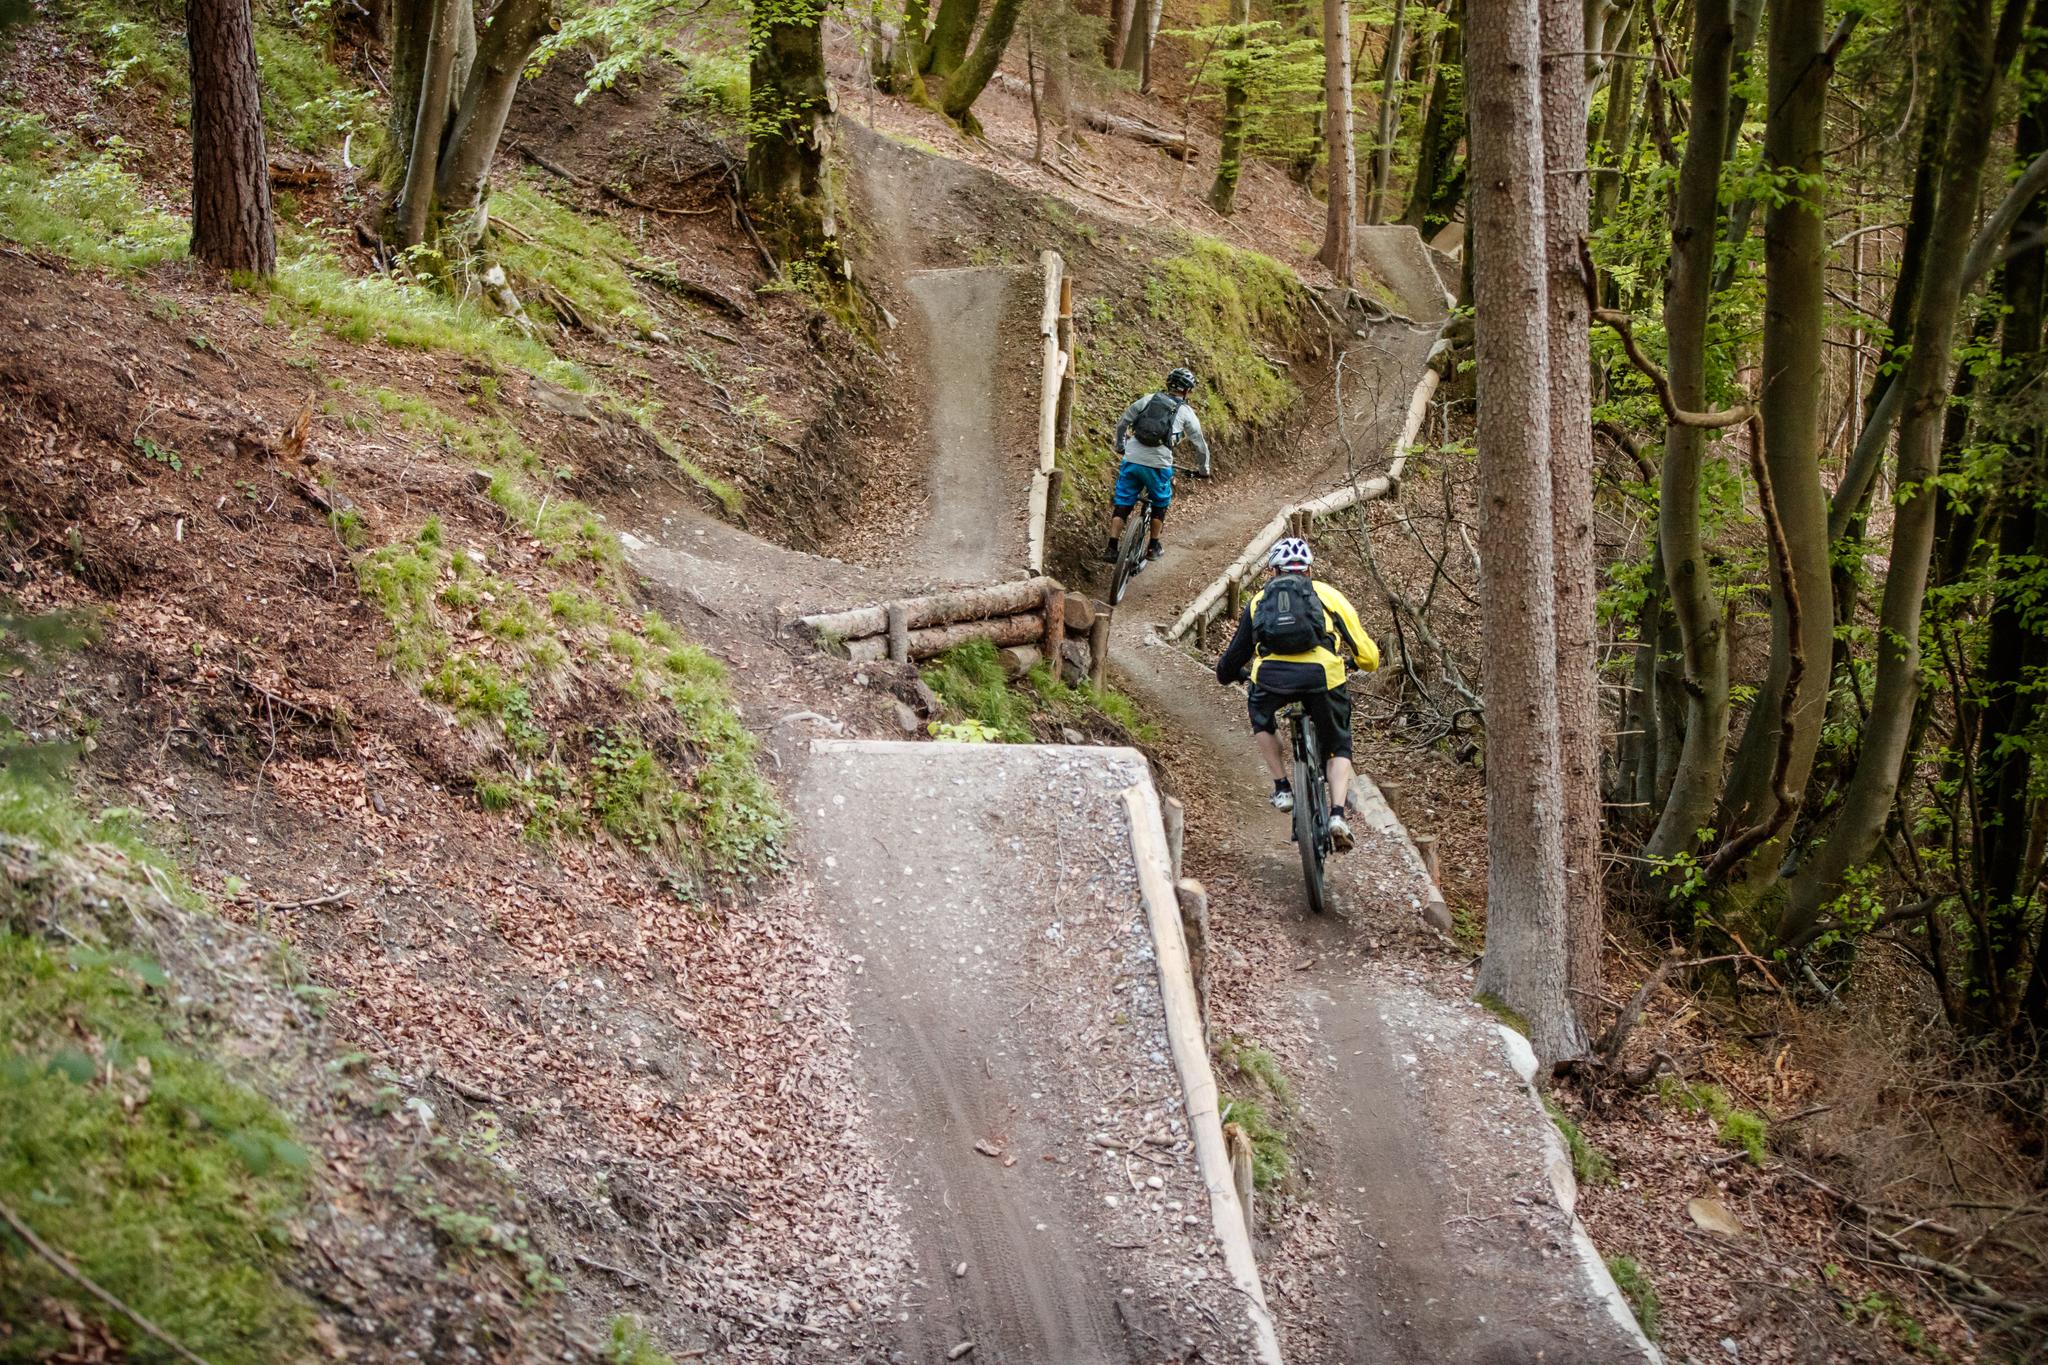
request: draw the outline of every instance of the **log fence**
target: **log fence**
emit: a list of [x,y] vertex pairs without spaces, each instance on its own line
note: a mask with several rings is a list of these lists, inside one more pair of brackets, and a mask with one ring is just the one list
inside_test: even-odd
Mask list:
[[1028,508],[1027,569],[1034,574],[1042,573],[1051,520],[1057,511],[1064,474],[1057,461],[1070,442],[1075,395],[1075,346],[1072,278],[1066,274],[1062,257],[1050,249],[1041,252],[1043,300],[1041,315],[1042,369],[1036,466],[1031,481]]
[[1065,679],[1102,685],[1106,671],[1111,613],[1107,604],[1066,589],[1054,578],[1036,577],[802,616],[796,624],[825,648],[859,663],[882,661],[918,662],[974,641],[986,641],[1000,650],[1007,671],[1019,676],[1041,660],[1053,662]]

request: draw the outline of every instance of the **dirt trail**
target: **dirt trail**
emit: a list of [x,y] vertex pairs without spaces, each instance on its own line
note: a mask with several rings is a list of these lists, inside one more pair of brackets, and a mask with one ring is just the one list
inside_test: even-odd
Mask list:
[[931,405],[930,463],[927,476],[928,510],[909,560],[961,582],[984,582],[1004,576],[1024,558],[1021,516],[1034,457],[1016,441],[1018,423],[1004,416],[1017,405],[996,401],[999,363],[1014,375],[1036,375],[1035,357],[1006,344],[1004,322],[1015,292],[1035,281],[1035,271],[1014,266],[917,271],[905,283],[919,311]]
[[1202,1360],[1251,1359],[1246,1323],[1214,1240],[1167,1047],[1155,964],[1138,899],[1120,791],[1145,777],[1145,760],[1131,749],[821,742],[801,761],[795,796],[820,909],[832,917],[854,968],[850,1008],[859,1047],[854,1073],[869,1094],[882,1165],[903,1207],[913,1260],[894,1320],[905,1360],[942,1360],[962,1342],[975,1342],[973,1360],[1080,1364],[1158,1360],[1161,1342],[1198,1346]]
[[[1637,1344],[1572,1257],[1570,1220],[1553,1195],[1546,1157],[1547,1124],[1509,1065],[1492,1020],[1460,998],[1471,985],[1432,989],[1419,970],[1374,960],[1368,940],[1419,911],[1424,892],[1398,851],[1360,829],[1359,849],[1331,866],[1335,915],[1312,919],[1302,907],[1299,864],[1283,818],[1266,805],[1266,780],[1248,737],[1242,689],[1220,687],[1207,668],[1156,635],[1283,504],[1336,487],[1356,458],[1362,475],[1379,471],[1433,335],[1390,324],[1360,343],[1343,421],[1353,446],[1297,473],[1298,487],[1275,486],[1180,525],[1166,555],[1139,580],[1115,619],[1116,680],[1164,721],[1187,771],[1215,776],[1222,798],[1208,805],[1210,828],[1190,820],[1189,840],[1207,843],[1256,895],[1217,899],[1215,932],[1228,957],[1296,964],[1292,997],[1275,1007],[1309,1043],[1308,1070],[1295,1081],[1309,1125],[1320,1223],[1335,1230],[1334,1274],[1319,1272],[1271,1289],[1290,1361],[1369,1360],[1610,1362],[1640,1359]],[[1280,915],[1247,909],[1247,900],[1294,908]]]

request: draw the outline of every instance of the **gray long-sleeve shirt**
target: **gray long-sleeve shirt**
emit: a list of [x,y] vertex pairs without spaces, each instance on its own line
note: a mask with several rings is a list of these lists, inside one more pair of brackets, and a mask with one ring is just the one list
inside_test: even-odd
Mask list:
[[1183,439],[1188,440],[1200,458],[1192,467],[1195,473],[1205,475],[1210,472],[1212,456],[1198,418],[1190,404],[1181,403],[1174,417],[1170,444],[1164,447],[1148,445],[1137,439],[1130,430],[1140,414],[1156,395],[1148,394],[1139,398],[1126,409],[1116,428],[1116,445],[1123,458],[1134,464],[1155,468],[1170,469],[1175,467],[1173,451]]

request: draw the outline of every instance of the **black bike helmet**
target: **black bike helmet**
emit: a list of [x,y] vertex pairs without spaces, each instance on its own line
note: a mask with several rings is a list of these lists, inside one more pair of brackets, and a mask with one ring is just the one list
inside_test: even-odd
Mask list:
[[1193,391],[1196,381],[1196,375],[1187,367],[1176,368],[1167,376],[1166,385],[1167,390],[1185,393]]

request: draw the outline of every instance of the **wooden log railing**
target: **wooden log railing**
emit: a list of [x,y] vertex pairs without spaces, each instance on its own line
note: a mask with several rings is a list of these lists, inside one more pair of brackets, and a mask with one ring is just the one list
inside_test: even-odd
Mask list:
[[1040,253],[1044,289],[1041,322],[1042,365],[1036,464],[1031,482],[1027,512],[1027,569],[1034,574],[1042,572],[1051,519],[1056,513],[1063,472],[1058,465],[1058,454],[1067,447],[1071,431],[1075,378],[1072,280],[1059,253],[1048,249]]
[[1283,507],[1249,542],[1243,552],[1214,580],[1204,588],[1164,633],[1168,641],[1178,640],[1192,631],[1206,632],[1211,621],[1228,611],[1234,616],[1246,587],[1254,582],[1268,552],[1284,535],[1308,533],[1314,522],[1361,503],[1388,497],[1398,490],[1409,450],[1417,437],[1441,377],[1436,365],[1449,343],[1440,341],[1430,354],[1430,363],[1412,393],[1405,421],[1386,473],[1351,483],[1318,497]]

